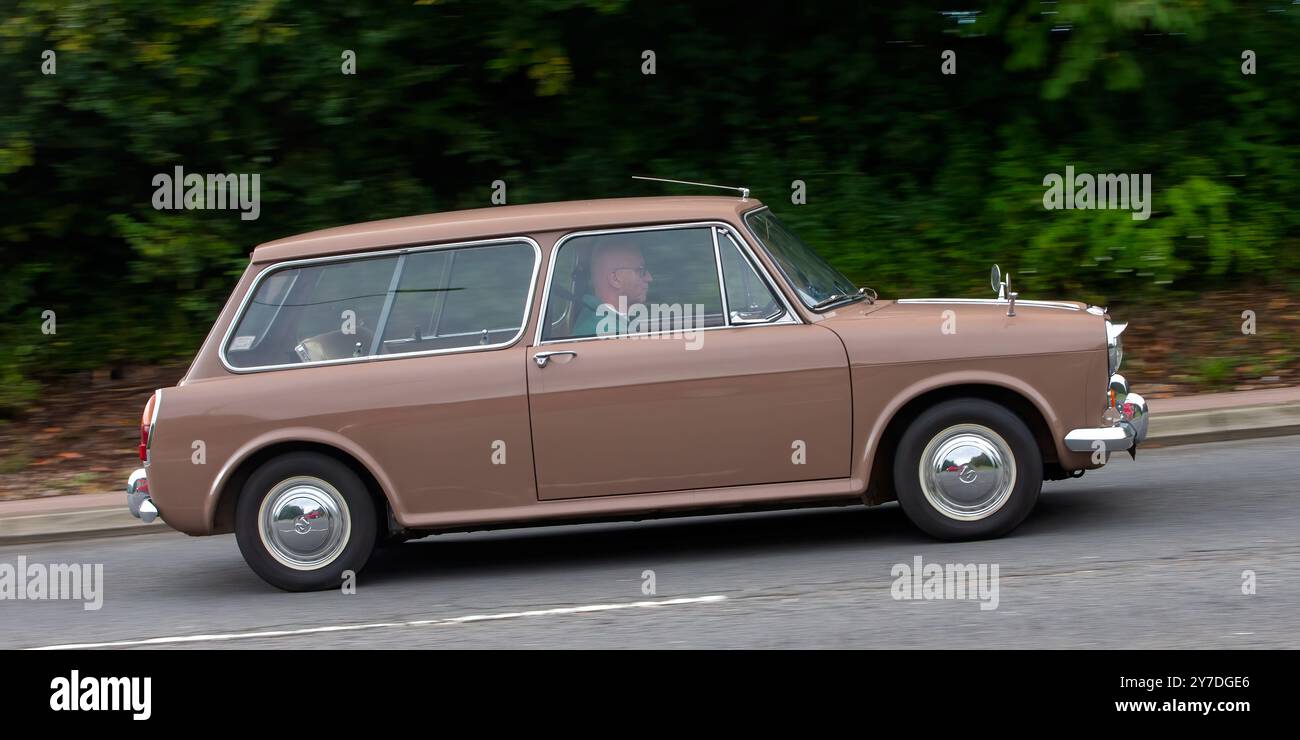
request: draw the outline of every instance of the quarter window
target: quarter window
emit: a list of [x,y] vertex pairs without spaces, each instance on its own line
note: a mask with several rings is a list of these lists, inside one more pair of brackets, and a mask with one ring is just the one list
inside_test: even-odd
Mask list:
[[240,368],[291,364],[365,356],[369,354],[397,260],[394,256],[327,263],[281,270],[262,280],[226,348],[226,358],[232,366]]
[[732,323],[760,323],[779,319],[785,312],[776,296],[727,232],[719,230],[718,239],[720,255],[727,295],[728,308]]

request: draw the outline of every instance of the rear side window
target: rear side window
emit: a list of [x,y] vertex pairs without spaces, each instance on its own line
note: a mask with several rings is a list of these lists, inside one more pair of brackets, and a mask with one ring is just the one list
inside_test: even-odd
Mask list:
[[277,270],[260,280],[224,350],[227,363],[233,368],[246,369],[345,360],[380,354],[397,354],[496,345],[512,341],[523,328],[536,262],[535,250],[530,243],[512,242],[500,244],[436,249],[375,258],[359,258]]
[[280,270],[261,280],[226,348],[227,361],[236,369],[362,357],[369,354],[397,261],[397,256],[334,262]]
[[522,329],[528,296],[532,286],[535,252],[531,246],[522,242],[469,248],[440,250],[407,255],[390,315],[386,323],[380,353],[386,354],[492,345],[510,341]]

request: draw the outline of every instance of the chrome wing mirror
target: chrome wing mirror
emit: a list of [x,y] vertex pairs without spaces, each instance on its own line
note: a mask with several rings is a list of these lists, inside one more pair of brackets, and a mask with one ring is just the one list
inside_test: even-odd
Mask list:
[[990,279],[992,289],[997,292],[999,301],[1008,300],[1009,302],[1007,315],[1010,317],[1015,317],[1015,303],[1019,293],[1010,291],[1010,274],[1008,272],[1004,280],[999,266],[996,264],[991,268]]

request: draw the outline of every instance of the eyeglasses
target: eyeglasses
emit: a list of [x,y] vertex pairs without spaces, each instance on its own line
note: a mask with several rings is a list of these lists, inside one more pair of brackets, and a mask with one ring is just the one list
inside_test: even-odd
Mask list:
[[612,272],[616,272],[620,270],[634,270],[640,278],[643,279],[649,274],[649,270],[643,266],[639,266],[637,267],[625,267],[615,268]]

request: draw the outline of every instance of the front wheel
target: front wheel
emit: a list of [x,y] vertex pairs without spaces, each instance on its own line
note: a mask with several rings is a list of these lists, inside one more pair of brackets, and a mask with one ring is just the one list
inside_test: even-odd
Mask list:
[[347,572],[360,573],[374,549],[377,532],[375,507],[362,480],[340,461],[317,453],[299,452],[276,457],[259,468],[247,481],[236,507],[236,539],[249,567],[268,583],[288,591],[306,591],[340,587]]
[[1026,423],[1004,406],[981,399],[955,399],[934,406],[921,413],[902,436],[894,463],[894,480],[901,508],[913,523],[932,536],[949,540],[994,538],[1006,534],[1020,524],[1033,509],[1042,486],[1042,456]]

